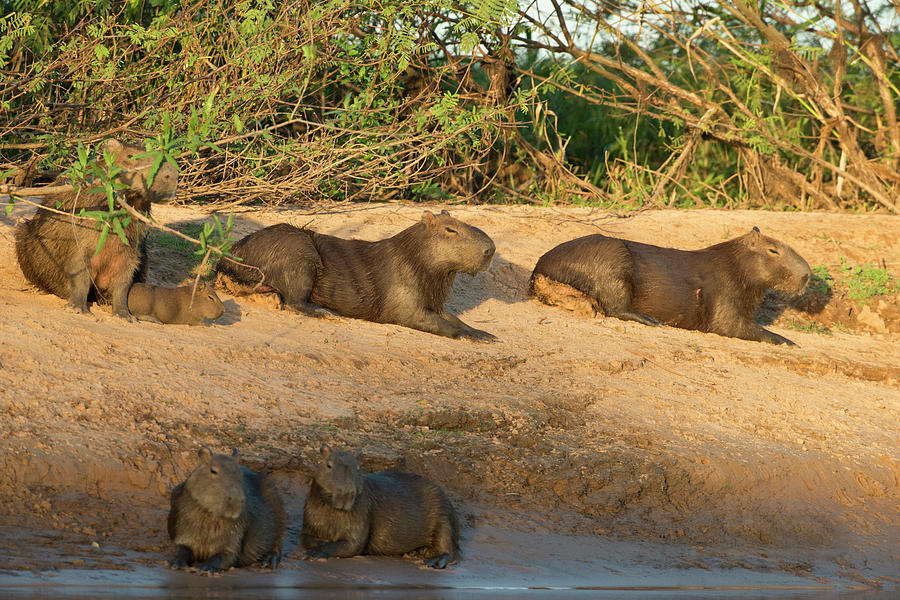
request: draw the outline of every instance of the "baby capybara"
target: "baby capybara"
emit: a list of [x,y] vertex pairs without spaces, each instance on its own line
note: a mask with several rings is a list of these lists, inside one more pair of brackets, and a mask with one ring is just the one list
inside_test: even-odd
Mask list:
[[197,286],[187,285],[173,288],[136,283],[131,286],[128,297],[128,309],[136,319],[165,324],[179,324],[198,325],[203,324],[206,320],[215,321],[224,313],[224,305],[210,284],[204,283]]
[[[80,191],[49,196],[42,201],[42,206],[58,209],[71,215],[64,215],[41,209],[29,220],[18,225],[15,232],[16,256],[21,269],[27,280],[38,288],[68,300],[68,305],[79,313],[89,313],[88,300],[93,288],[98,299],[110,298],[113,314],[130,320],[127,302],[128,292],[137,275],[146,265],[144,243],[147,226],[133,218],[122,228],[128,244],[110,230],[99,253],[95,253],[101,233],[97,221],[75,218],[82,209],[88,211],[109,210],[105,194],[89,193],[90,184],[85,184]],[[166,161],[162,163],[151,186],[146,185],[153,157],[135,158],[146,150],[141,146],[125,145],[110,138],[101,147],[115,156],[115,165],[122,168],[117,181],[129,186],[119,192],[121,198],[138,211],[149,213],[151,203],[167,201],[176,194],[178,171]]]
[[587,296],[605,315],[652,325],[664,324],[750,340],[795,345],[791,341],[760,326],[754,320],[754,314],[766,290],[771,288],[794,294],[804,291],[811,274],[808,263],[786,244],[761,234],[757,227],[744,235],[700,250],[679,250],[595,234],[565,242],[546,253],[538,261],[531,278],[531,292],[544,302],[553,303],[553,284],[560,283],[574,288]]
[[355,458],[347,452],[333,450],[324,444],[320,450],[322,461],[315,473],[305,502],[301,540],[306,550],[303,558],[312,559],[361,555],[400,555],[419,550],[424,556],[426,565],[441,569],[458,560],[459,554],[458,520],[452,503],[441,488],[422,476],[395,471],[388,471],[363,475]]
[[393,323],[443,336],[481,341],[495,341],[495,336],[467,325],[443,308],[457,273],[475,274],[488,268],[495,250],[494,244],[484,232],[452,217],[444,210],[437,216],[426,210],[421,221],[389,238],[375,242],[339,238],[284,224],[270,226],[247,236],[233,246],[232,254],[242,259],[243,265],[224,259],[217,266],[219,272],[245,287],[247,292],[269,289],[277,291],[286,305],[307,315],[321,316],[331,311],[343,316],[383,323]]
[[234,457],[212,453],[205,446],[199,452],[201,463],[186,480],[173,489],[168,520],[168,533],[176,547],[176,554],[169,564],[174,568],[183,568],[199,563],[197,567],[200,572],[211,574],[234,567],[248,566],[260,562],[275,569],[281,557],[281,547],[286,518],[280,496],[271,478],[240,465]]

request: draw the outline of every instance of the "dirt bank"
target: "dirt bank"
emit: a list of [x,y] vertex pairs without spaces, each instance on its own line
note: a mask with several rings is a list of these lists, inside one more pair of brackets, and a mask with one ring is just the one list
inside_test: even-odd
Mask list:
[[[64,301],[29,288],[14,261],[12,229],[23,208],[0,220],[0,441],[0,569],[15,581],[25,571],[128,569],[156,581],[169,576],[163,565],[170,552],[163,526],[170,488],[193,468],[197,444],[240,449],[250,467],[274,469],[294,509],[283,578],[334,567],[299,562],[296,536],[310,460],[320,442],[353,449],[366,469],[397,467],[429,474],[446,486],[464,514],[464,556],[456,580],[440,575],[440,586],[478,580],[478,570],[494,564],[494,576],[540,583],[585,561],[591,567],[574,578],[587,585],[658,583],[710,577],[712,581],[896,589],[900,571],[900,336],[896,326],[896,295],[842,309],[873,314],[815,334],[802,324],[827,319],[771,300],[772,329],[801,345],[787,348],[608,319],[588,319],[530,300],[524,295],[530,270],[541,253],[570,238],[596,232],[693,249],[744,233],[754,225],[794,246],[813,266],[878,263],[900,277],[900,244],[897,217],[753,212],[648,211],[623,219],[585,208],[449,207],[453,215],[485,230],[498,246],[491,270],[474,277],[459,276],[448,306],[467,323],[497,335],[503,343],[485,345],[447,339],[400,327],[349,320],[315,320],[223,294],[227,314],[211,328],[123,322],[97,306],[89,318],[64,310]],[[379,205],[241,212],[235,220],[238,235],[283,220],[340,236],[378,239],[412,224],[421,214],[421,206]],[[155,233],[151,241],[151,283],[177,284],[190,276],[191,262],[181,249]],[[160,221],[186,228],[207,216],[190,208],[164,207],[154,213]],[[392,563],[390,582],[422,580],[414,564]],[[365,566],[335,570],[334,580],[347,582],[372,571]]]

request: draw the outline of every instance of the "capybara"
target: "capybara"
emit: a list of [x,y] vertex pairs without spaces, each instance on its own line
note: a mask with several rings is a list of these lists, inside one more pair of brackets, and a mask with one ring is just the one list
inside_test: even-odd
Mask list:
[[563,243],[543,255],[538,261],[531,278],[531,291],[541,299],[546,293],[535,293],[545,279],[573,287],[587,296],[608,316],[654,325],[664,324],[750,340],[795,345],[791,341],[760,326],[754,320],[754,314],[766,290],[771,288],[794,294],[803,291],[812,273],[807,262],[786,244],[761,234],[755,226],[748,234],[698,250],[679,250],[594,234]]
[[131,286],[128,297],[128,309],[135,318],[165,324],[178,324],[199,325],[204,323],[206,318],[213,321],[221,317],[225,310],[222,302],[210,284],[206,283],[198,285],[195,292],[193,284],[173,288],[136,283]]
[[489,266],[495,250],[494,244],[483,231],[451,217],[446,210],[437,215],[425,210],[421,221],[389,238],[374,242],[339,238],[284,224],[270,226],[247,236],[233,246],[232,254],[242,259],[243,264],[221,259],[218,265],[219,272],[246,287],[247,291],[275,289],[286,305],[307,315],[324,316],[330,310],[340,315],[383,323],[393,323],[448,337],[461,337],[479,341],[497,340],[492,334],[470,327],[442,308],[451,289],[456,273],[476,274]]
[[355,458],[346,451],[334,451],[325,444],[320,449],[322,460],[315,473],[304,506],[301,540],[306,550],[303,558],[312,559],[361,555],[399,555],[421,550],[426,565],[441,569],[458,560],[459,554],[458,520],[452,503],[440,487],[422,476],[395,471],[388,471],[363,475]]
[[279,563],[286,519],[281,498],[273,482],[264,474],[257,473],[239,464],[235,458],[236,449],[232,456],[213,454],[204,446],[199,452],[201,463],[184,482],[174,488],[171,495],[171,506],[168,518],[168,534],[176,546],[176,555],[169,563],[172,568],[182,568],[198,563],[199,572],[213,573],[233,567],[249,566],[259,562],[274,569]]
[[[16,252],[19,265],[27,280],[38,288],[68,300],[68,305],[81,314],[89,312],[88,301],[93,288],[98,299],[110,299],[114,314],[130,320],[127,303],[128,292],[137,275],[146,275],[144,242],[147,226],[133,218],[123,228],[128,245],[110,230],[99,254],[95,254],[101,231],[96,221],[74,218],[82,210],[109,210],[105,194],[89,193],[90,184],[84,184],[80,191],[47,196],[41,205],[73,214],[63,215],[41,209],[29,220],[18,225],[15,232]],[[178,171],[166,161],[162,163],[151,186],[146,186],[153,157],[133,158],[145,151],[142,146],[126,145],[110,138],[103,143],[103,149],[115,155],[115,165],[123,168],[117,180],[129,187],[118,192],[124,200],[137,210],[145,213],[149,212],[151,203],[167,201],[176,194]]]

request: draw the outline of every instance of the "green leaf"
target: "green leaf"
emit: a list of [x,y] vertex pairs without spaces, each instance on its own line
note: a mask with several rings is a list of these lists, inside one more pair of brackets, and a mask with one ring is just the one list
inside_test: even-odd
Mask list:
[[155,157],[154,161],[148,173],[147,186],[149,188],[151,187],[160,168],[162,164],[166,157],[163,152],[159,152]]
[[14,196],[11,195],[5,208],[5,215],[8,217],[11,213],[14,208],[15,204],[14,201]]
[[97,256],[105,243],[108,235],[109,229],[109,223],[104,223],[98,241],[95,251],[94,256]]
[[131,246],[126,236],[123,228],[119,218],[114,218],[112,221],[112,227],[114,232],[122,241],[126,246]]
[[244,130],[244,125],[237,113],[233,114],[233,120],[235,129],[238,133],[242,133]]

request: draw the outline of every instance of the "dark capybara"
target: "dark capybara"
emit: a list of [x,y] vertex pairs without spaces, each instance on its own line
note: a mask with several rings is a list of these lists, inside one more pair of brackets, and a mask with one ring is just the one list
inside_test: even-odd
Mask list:
[[334,451],[324,444],[321,448],[322,462],[315,473],[304,506],[301,540],[306,550],[303,558],[312,559],[361,555],[400,555],[421,550],[426,565],[441,569],[458,560],[459,554],[458,520],[451,501],[439,486],[419,475],[394,471],[362,475],[355,457],[345,451]]
[[136,283],[131,286],[128,297],[128,309],[135,318],[165,324],[178,324],[199,325],[204,323],[206,319],[213,321],[221,317],[225,310],[222,302],[211,285],[206,283],[197,285],[196,290],[192,284],[173,288]]
[[286,519],[281,498],[273,482],[264,474],[257,473],[239,464],[234,457],[212,453],[205,447],[199,451],[201,463],[186,480],[173,489],[168,520],[168,534],[176,546],[176,556],[169,562],[172,568],[184,568],[199,562],[199,572],[213,573],[233,567],[247,566],[260,562],[275,569],[280,561],[282,541]]
[[783,242],[765,236],[755,227],[745,235],[702,249],[688,251],[662,247],[595,234],[565,242],[546,253],[538,260],[531,277],[531,292],[546,302],[545,280],[571,286],[588,296],[608,316],[654,325],[664,324],[750,340],[795,345],[791,341],[760,326],[754,320],[754,314],[766,290],[771,288],[794,294],[804,291],[811,274],[810,267],[804,259]]
[[[140,279],[146,272],[144,242],[147,226],[134,219],[124,228],[127,246],[118,236],[110,232],[100,252],[94,256],[101,232],[96,222],[39,209],[31,219],[18,225],[15,234],[16,252],[19,265],[27,280],[38,288],[68,300],[68,305],[78,312],[87,314],[89,296],[94,288],[98,299],[110,299],[114,314],[130,320],[127,303],[128,292],[136,276]],[[115,155],[115,164],[123,168],[117,180],[129,187],[119,192],[124,200],[138,211],[149,213],[151,203],[168,201],[176,192],[178,175],[177,170],[167,162],[162,163],[151,186],[146,186],[153,158],[133,158],[145,151],[142,146],[126,145],[109,138],[102,146],[104,150]],[[76,214],[82,210],[108,210],[105,194],[88,193],[89,185],[84,185],[80,191],[46,197],[41,205]]]
[[250,290],[275,289],[288,306],[307,315],[322,316],[331,311],[344,316],[384,323],[393,323],[448,337],[461,337],[479,341],[497,340],[495,336],[467,325],[442,308],[458,272],[474,274],[489,267],[495,249],[494,243],[483,231],[451,217],[446,210],[437,216],[426,210],[421,221],[390,238],[374,242],[339,238],[284,224],[270,226],[245,237],[233,246],[232,253],[243,260],[243,265],[225,260],[219,262],[218,271]]

